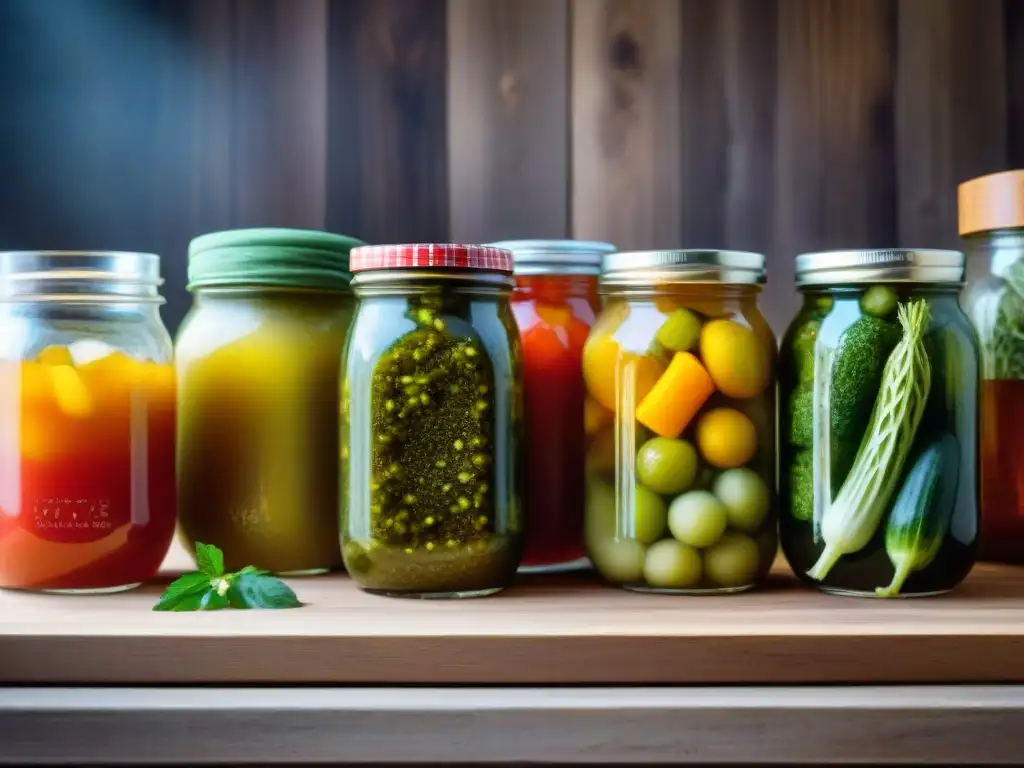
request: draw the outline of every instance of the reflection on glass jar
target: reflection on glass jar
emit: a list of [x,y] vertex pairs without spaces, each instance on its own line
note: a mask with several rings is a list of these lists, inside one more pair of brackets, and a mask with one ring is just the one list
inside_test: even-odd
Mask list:
[[798,577],[830,593],[886,597],[936,594],[950,590],[966,577],[974,562],[978,527],[977,444],[978,352],[975,332],[957,303],[964,267],[963,255],[953,251],[888,250],[806,254],[797,258],[797,281],[804,296],[804,305],[783,340],[780,361],[781,546]]
[[777,552],[775,496],[775,341],[757,303],[765,266],[760,254],[718,251],[667,251],[605,255],[601,286],[606,304],[585,345],[583,361],[584,377],[590,399],[588,424],[586,541],[590,558],[604,579],[634,590],[673,593],[736,592],[752,587],[767,573]]
[[0,587],[80,593],[108,592],[131,588],[153,577],[169,548],[175,524],[174,474],[175,387],[170,338],[159,317],[159,258],[147,253],[19,252],[0,254],[0,512]]
[[981,559],[1024,563],[1024,388],[1024,171],[1010,171],[970,180],[959,187],[960,233],[965,239],[972,273],[963,302],[980,336],[982,359],[981,410]]
[[487,246],[437,245],[366,246],[352,251],[353,285],[359,304],[346,347],[342,396],[342,539],[346,568],[362,588],[381,594],[412,597],[469,597],[493,594],[512,582],[522,553],[522,371],[520,338],[508,300],[513,286],[511,252]]
[[196,299],[178,334],[176,350],[179,385],[178,474],[181,533],[190,549],[196,541],[214,545],[224,551],[226,568],[235,570],[249,565],[281,574],[309,575],[341,567],[337,517],[339,441],[337,427],[338,392],[341,352],[352,314],[347,251],[359,241],[328,233],[273,229],[232,231],[205,235],[193,241],[190,248],[190,287]]
[[601,255],[616,250],[610,244],[567,240],[544,241],[528,240],[492,244],[513,251],[516,283],[512,304],[523,343],[526,426],[526,491],[525,514],[526,544],[521,571],[548,571],[585,564],[583,536],[585,415],[596,411],[585,408],[585,390],[581,373],[582,349],[599,308],[597,286]]

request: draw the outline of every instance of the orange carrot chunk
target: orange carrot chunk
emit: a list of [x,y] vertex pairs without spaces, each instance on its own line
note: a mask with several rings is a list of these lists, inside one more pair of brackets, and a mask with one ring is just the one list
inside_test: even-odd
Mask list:
[[639,422],[661,437],[676,438],[682,433],[715,389],[712,379],[696,356],[688,352],[677,352],[668,367],[636,408],[636,417]]

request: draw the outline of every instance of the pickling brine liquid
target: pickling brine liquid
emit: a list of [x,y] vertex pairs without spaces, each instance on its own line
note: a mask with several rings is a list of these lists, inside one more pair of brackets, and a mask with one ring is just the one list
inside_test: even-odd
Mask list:
[[981,426],[982,514],[981,537],[981,559],[1011,562],[1024,562],[1024,380],[986,380],[983,384],[981,401],[982,421]]

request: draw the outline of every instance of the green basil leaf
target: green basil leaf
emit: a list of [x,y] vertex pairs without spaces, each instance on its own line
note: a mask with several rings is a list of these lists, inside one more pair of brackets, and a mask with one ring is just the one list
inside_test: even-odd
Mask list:
[[189,573],[180,577],[169,585],[153,609],[155,611],[170,611],[197,610],[194,606],[205,591],[210,590],[210,577],[201,573]]
[[268,571],[263,569],[259,569],[253,566],[246,566],[237,573],[232,576],[236,576],[244,574],[264,575],[268,575],[271,573]]
[[231,605],[239,608],[262,609],[285,609],[301,606],[297,597],[290,587],[279,579],[269,576],[250,573],[240,573],[236,579],[232,581],[229,591]]
[[230,601],[226,595],[222,595],[215,589],[212,588],[199,599],[198,610],[206,611],[223,609],[229,607]]
[[210,577],[215,577],[223,575],[224,571],[224,561],[222,551],[215,546],[196,542],[196,561],[199,570]]

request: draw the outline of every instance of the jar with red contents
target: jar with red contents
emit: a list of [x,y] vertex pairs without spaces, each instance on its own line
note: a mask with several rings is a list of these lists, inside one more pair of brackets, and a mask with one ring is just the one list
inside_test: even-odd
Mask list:
[[550,571],[584,564],[584,467],[586,447],[586,398],[581,369],[583,347],[600,306],[597,290],[601,256],[616,251],[612,244],[569,240],[522,240],[494,244],[513,252],[516,286],[511,303],[523,341],[526,420],[526,546],[521,571]]

